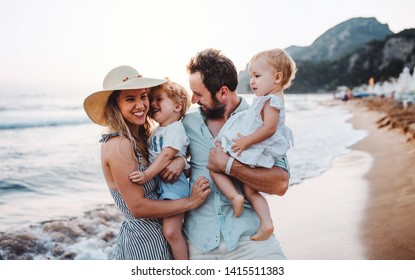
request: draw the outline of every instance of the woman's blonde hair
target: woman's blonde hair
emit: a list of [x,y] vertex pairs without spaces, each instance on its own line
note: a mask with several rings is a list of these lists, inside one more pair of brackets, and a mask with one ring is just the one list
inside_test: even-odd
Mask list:
[[283,74],[282,83],[283,89],[286,89],[290,87],[293,80],[294,80],[296,71],[297,71],[295,62],[294,61],[285,50],[281,49],[270,49],[272,50],[263,51],[255,55],[251,58],[250,63],[251,63],[259,58],[265,58],[270,65],[277,71],[275,72],[280,72]]
[[129,139],[134,149],[134,157],[137,158],[136,153],[138,152],[147,159],[149,155],[147,147],[147,141],[151,134],[153,130],[153,124],[151,120],[147,114],[146,120],[144,125],[140,126],[138,130],[132,130],[125,121],[120,111],[118,104],[118,98],[120,94],[119,90],[112,93],[108,100],[105,110],[105,114],[108,124],[108,129],[111,131],[118,132]]

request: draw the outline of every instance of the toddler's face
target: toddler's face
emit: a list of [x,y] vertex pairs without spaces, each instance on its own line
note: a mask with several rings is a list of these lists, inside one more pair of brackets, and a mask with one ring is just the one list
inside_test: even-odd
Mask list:
[[276,91],[278,87],[276,83],[275,69],[267,62],[265,58],[261,57],[250,63],[249,67],[250,79],[250,86],[254,93],[258,96],[263,96]]
[[151,117],[161,126],[165,126],[176,121],[180,120],[180,114],[177,113],[181,111],[181,105],[174,102],[167,94],[162,88],[153,91],[150,96],[151,108]]

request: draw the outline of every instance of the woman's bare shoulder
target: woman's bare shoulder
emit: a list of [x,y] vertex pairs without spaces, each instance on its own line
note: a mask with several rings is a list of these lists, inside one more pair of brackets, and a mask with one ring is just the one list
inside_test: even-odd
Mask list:
[[121,157],[124,159],[128,158],[133,157],[133,150],[131,141],[125,137],[120,136],[116,136],[109,139],[104,143],[102,143],[101,152],[102,156],[105,158],[116,158]]

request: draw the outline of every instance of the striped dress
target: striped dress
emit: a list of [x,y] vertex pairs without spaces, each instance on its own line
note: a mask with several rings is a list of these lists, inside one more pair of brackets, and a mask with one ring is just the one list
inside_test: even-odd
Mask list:
[[[117,206],[124,215],[125,219],[121,226],[118,238],[116,251],[116,259],[123,260],[159,260],[172,259],[172,257],[169,246],[163,235],[162,226],[162,220],[157,218],[134,218],[120,193],[116,190],[110,189],[110,192]],[[157,187],[154,180],[151,180],[143,185],[145,196],[147,198],[157,200],[158,198],[156,191]],[[110,134],[103,135],[101,142],[105,142],[112,137],[121,135],[118,133],[112,133]],[[142,155],[138,154],[139,164],[139,170],[143,171],[147,168],[141,164],[141,156]],[[137,185],[136,187],[142,187]]]

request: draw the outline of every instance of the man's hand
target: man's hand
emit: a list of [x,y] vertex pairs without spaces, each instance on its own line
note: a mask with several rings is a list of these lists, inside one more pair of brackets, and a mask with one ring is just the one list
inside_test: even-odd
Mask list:
[[215,142],[215,147],[210,150],[208,161],[209,160],[207,168],[212,171],[220,173],[224,173],[226,168],[227,161],[228,161],[230,156],[225,153],[222,148],[220,142]]

